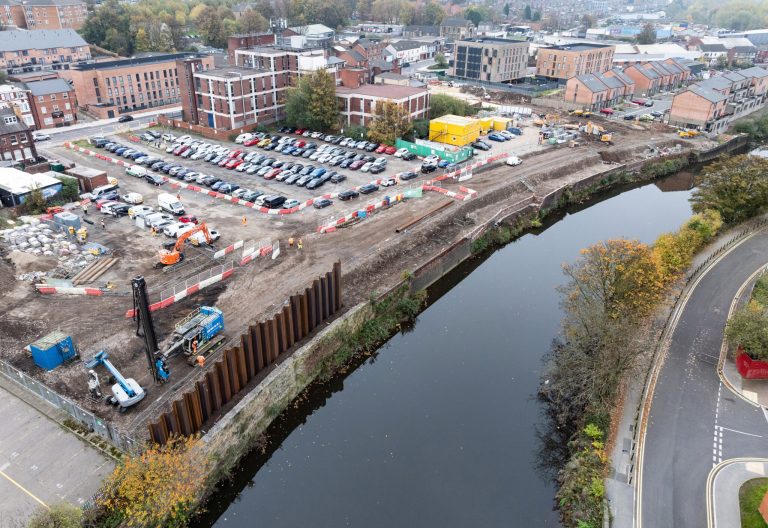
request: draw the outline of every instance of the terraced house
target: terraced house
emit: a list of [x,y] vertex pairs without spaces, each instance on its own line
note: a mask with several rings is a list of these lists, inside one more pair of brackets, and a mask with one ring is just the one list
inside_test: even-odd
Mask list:
[[10,73],[47,69],[61,70],[69,68],[75,64],[92,59],[89,45],[84,40],[74,29],[59,29],[57,30],[14,30],[0,31],[0,69],[6,69]]
[[81,29],[88,15],[87,2],[79,0],[0,0],[0,12],[2,16],[2,20],[5,25],[29,29],[64,29],[68,28]]

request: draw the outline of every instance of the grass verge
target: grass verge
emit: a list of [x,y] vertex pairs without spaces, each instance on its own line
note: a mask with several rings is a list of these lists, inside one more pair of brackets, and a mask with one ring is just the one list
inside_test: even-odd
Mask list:
[[763,519],[758,509],[768,489],[768,478],[757,478],[746,482],[742,486],[739,491],[739,500],[741,515],[741,528],[764,528],[768,525]]

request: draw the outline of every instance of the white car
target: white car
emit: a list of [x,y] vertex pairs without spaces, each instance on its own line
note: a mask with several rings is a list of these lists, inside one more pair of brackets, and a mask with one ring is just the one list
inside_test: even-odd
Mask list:
[[167,236],[173,238],[177,238],[185,232],[195,228],[195,224],[190,223],[175,222],[168,225],[163,228],[163,233]]
[[176,139],[176,142],[180,144],[185,145],[189,144],[195,141],[191,136],[187,135],[184,135]]
[[147,214],[155,211],[152,207],[142,205],[138,205],[130,208],[129,211],[129,215],[134,216],[142,214]]
[[396,185],[397,183],[395,179],[391,177],[387,177],[389,178],[382,178],[380,184],[383,187],[387,187]]
[[369,172],[371,168],[372,168],[374,164],[371,162],[367,162],[362,166],[360,170],[363,172]]
[[506,159],[506,164],[510,166],[516,166],[522,164],[522,160],[518,157],[514,156],[511,156]]
[[241,144],[253,138],[255,136],[251,133],[242,133],[236,137],[235,142],[237,144]]
[[511,139],[516,139],[517,136],[506,130],[501,130],[503,131],[497,131],[496,133],[508,139],[513,140]]
[[423,159],[423,163],[424,165],[431,164],[437,165],[440,161],[440,160],[439,156],[435,155],[431,155],[429,156],[428,156]]
[[121,198],[125,203],[132,204],[139,204],[143,203],[143,196],[139,193],[133,192],[129,192],[129,193],[122,195]]
[[182,143],[178,142],[178,140],[175,141],[175,142],[170,145],[165,149],[166,153],[170,153],[174,151],[174,150],[182,145]]
[[170,133],[164,133],[161,137],[162,140],[168,142],[175,142],[176,138],[176,136]]
[[102,203],[100,209],[99,209],[102,214],[111,214],[111,207],[115,206],[120,204],[122,202],[116,201],[107,201],[109,202]]
[[394,156],[399,158],[408,153],[410,151],[406,148],[399,148],[394,154]]
[[51,139],[51,136],[47,134],[39,132],[34,132],[33,135],[33,139],[35,142],[49,140]]

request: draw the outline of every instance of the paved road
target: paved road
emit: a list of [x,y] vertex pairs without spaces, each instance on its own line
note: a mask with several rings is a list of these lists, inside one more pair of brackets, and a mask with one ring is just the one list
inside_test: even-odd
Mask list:
[[768,457],[768,423],[761,409],[744,401],[721,384],[716,368],[723,337],[723,330],[731,303],[738,290],[754,271],[768,262],[768,232],[764,231],[750,238],[725,257],[708,272],[694,290],[670,339],[669,350],[655,389],[645,441],[642,480],[639,484],[642,513],[640,527],[706,527],[705,493],[707,476],[714,465],[725,459],[740,457]]
[[113,470],[114,462],[39,412],[4,389],[0,388],[0,487],[0,526],[26,526],[25,519],[39,507],[65,501],[78,505],[91,498],[98,488],[103,478]]
[[426,68],[431,65],[435,63],[434,59],[428,59],[426,60],[420,61],[408,64],[410,65],[402,69],[402,75],[410,75],[414,74],[420,70]]

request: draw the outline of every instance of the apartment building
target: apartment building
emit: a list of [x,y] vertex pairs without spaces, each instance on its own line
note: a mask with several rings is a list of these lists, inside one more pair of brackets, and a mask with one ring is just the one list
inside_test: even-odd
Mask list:
[[88,15],[87,2],[80,0],[0,0],[0,13],[2,13],[2,22],[6,25],[33,30],[52,29],[64,29],[69,28],[77,30],[83,26]]
[[275,45],[276,43],[276,34],[269,32],[258,32],[260,33],[242,34],[235,34],[228,37],[227,40],[228,64],[235,64],[235,51],[238,49],[243,49]]
[[24,160],[36,161],[38,157],[31,132],[28,126],[21,121],[12,109],[0,109],[0,157],[5,161],[26,161]]
[[375,108],[378,103],[384,101],[392,101],[408,111],[410,119],[427,119],[429,110],[429,93],[427,88],[418,88],[394,85],[374,85],[368,84],[355,88],[337,87],[336,93],[340,106],[341,114],[346,125],[366,126],[375,116]]
[[574,43],[565,45],[553,46],[540,48],[537,53],[536,66],[536,72],[538,76],[554,79],[564,80],[591,73],[604,73],[613,67],[612,63],[615,47],[611,45],[584,43]]
[[78,106],[75,91],[65,79],[53,79],[30,82],[25,84],[30,94],[29,101],[37,129],[67,126],[77,123],[77,112]]
[[173,53],[140,58],[111,60],[97,63],[75,65],[61,74],[72,81],[78,101],[83,109],[98,118],[111,118],[123,113],[150,108],[178,105],[181,100],[179,77],[176,67],[178,60],[190,57],[200,59],[204,70],[214,68],[213,56],[192,53]]
[[527,41],[514,41],[503,39],[484,37],[475,38],[460,40],[455,43],[454,58],[450,63],[449,75],[465,79],[469,79],[487,82],[507,82],[525,77],[529,45]]
[[4,69],[11,73],[41,69],[66,69],[75,63],[92,60],[90,48],[80,35],[73,29],[59,29],[57,30],[14,30],[0,31],[0,69]]
[[29,101],[30,97],[29,90],[25,88],[23,84],[8,83],[0,85],[0,109],[11,109],[19,118],[21,122],[31,128],[35,128],[35,118]]
[[675,95],[670,111],[669,124],[715,133],[721,132],[728,128],[732,121],[764,107],[768,97],[768,70],[760,67],[753,67],[735,72],[730,72],[693,84]]
[[439,32],[439,36],[447,39],[456,40],[460,40],[474,37],[477,33],[477,30],[473,22],[470,21],[463,18],[455,17],[453,18],[445,18],[440,25]]

